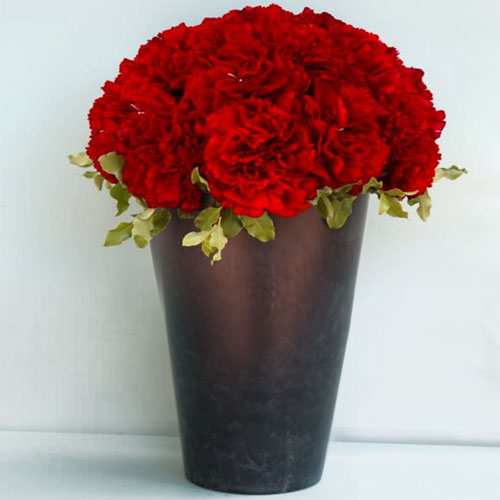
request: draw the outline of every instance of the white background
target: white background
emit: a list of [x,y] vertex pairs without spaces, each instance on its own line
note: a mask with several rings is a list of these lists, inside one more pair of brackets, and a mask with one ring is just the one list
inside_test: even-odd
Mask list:
[[[80,151],[87,141],[86,113],[104,80],[113,78],[122,57],[133,57],[139,45],[161,30],[185,20],[189,25],[247,3],[238,1],[160,0],[0,1],[0,416],[0,429],[176,434],[177,428],[164,327],[149,254],[129,246],[107,250],[100,246],[106,229],[114,225],[112,203],[66,163],[66,153]],[[441,141],[444,165],[458,163],[471,171],[468,177],[454,183],[441,182],[433,191],[434,209],[431,220],[424,224],[414,217],[408,222],[379,217],[371,206],[361,263],[351,332],[334,427],[336,439],[402,442],[500,444],[500,322],[499,289],[500,200],[499,135],[500,100],[500,4],[495,1],[418,0],[309,1],[314,10],[327,10],[340,18],[380,34],[383,40],[398,47],[407,64],[423,67],[438,106],[447,111],[448,123]],[[287,0],[282,5],[298,12],[306,4]]]

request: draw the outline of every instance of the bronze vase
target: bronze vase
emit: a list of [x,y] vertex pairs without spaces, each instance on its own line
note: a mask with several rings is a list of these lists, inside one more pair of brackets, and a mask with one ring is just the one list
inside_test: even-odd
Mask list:
[[176,396],[186,477],[195,484],[218,491],[252,494],[267,494],[300,490],[316,483],[321,479],[348,334],[358,263],[366,216],[367,196],[360,196],[354,204],[352,215],[341,230],[330,230],[313,208],[294,218],[275,218],[276,240],[262,244],[243,232],[228,243],[222,261],[212,266],[198,248],[183,248],[180,243],[183,235],[192,230],[192,221],[174,218],[166,230],[152,241],[152,251],[159,291],[164,305]]

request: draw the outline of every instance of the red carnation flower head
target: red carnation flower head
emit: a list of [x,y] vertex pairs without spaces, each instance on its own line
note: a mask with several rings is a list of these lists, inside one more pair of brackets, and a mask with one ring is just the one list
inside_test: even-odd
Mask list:
[[[344,23],[325,13],[318,14],[307,8],[298,16],[273,5],[232,11],[220,18],[208,19],[193,28],[183,25],[164,31],[142,46],[134,60],[123,60],[116,80],[105,83],[103,95],[96,100],[89,114],[91,136],[87,151],[99,170],[98,157],[113,150],[124,157],[123,179],[131,193],[144,199],[150,207],[180,208],[191,211],[201,208],[201,194],[189,179],[193,168],[198,167],[209,183],[212,195],[219,204],[243,215],[258,216],[264,212],[284,216],[293,216],[308,208],[318,189],[327,186],[335,188],[347,184],[363,184],[373,176],[384,181],[384,187],[397,187],[408,192],[422,193],[431,185],[440,155],[436,142],[444,125],[444,113],[435,109],[431,94],[422,81],[422,71],[404,66],[396,50],[385,45],[377,36]],[[102,171],[107,179],[114,182],[114,177]]]
[[297,118],[300,102],[296,102],[293,95],[284,95],[276,104],[267,99],[253,98],[224,106],[209,117],[207,127],[208,142],[205,151],[204,173],[211,188],[211,194],[224,206],[233,209],[235,213],[259,217],[266,209],[277,215],[290,216],[308,208],[310,200],[315,197],[318,187],[329,182],[328,173],[319,162],[307,123]]

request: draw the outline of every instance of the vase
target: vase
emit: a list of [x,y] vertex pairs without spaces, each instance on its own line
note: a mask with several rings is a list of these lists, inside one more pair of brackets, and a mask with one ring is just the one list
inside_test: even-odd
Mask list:
[[212,266],[199,249],[181,247],[182,236],[192,230],[192,221],[174,218],[167,229],[152,241],[152,253],[159,290],[165,313],[178,413],[185,473],[188,480],[200,486],[219,491],[250,494],[267,494],[299,490],[313,485],[321,479],[349,328],[358,263],[366,216],[367,196],[360,196],[354,204],[352,215],[341,230],[330,230],[313,208],[293,218],[274,217],[277,239],[267,243],[256,241],[244,232],[230,241],[223,253],[222,261]]

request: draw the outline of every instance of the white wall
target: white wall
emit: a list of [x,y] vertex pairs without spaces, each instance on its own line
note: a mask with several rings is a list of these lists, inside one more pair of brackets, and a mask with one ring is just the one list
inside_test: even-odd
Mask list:
[[[80,150],[87,140],[86,113],[102,82],[114,76],[120,59],[133,56],[138,45],[161,30],[182,21],[193,23],[246,3],[241,1],[151,0],[21,1],[0,0],[0,170],[0,402],[0,429],[29,429],[152,433],[177,432],[165,334],[149,255],[130,246],[106,250],[100,246],[105,230],[113,225],[112,204],[66,164],[66,153]],[[445,165],[457,162],[469,169],[471,174],[460,182],[439,184],[433,191],[435,209],[429,223],[380,218],[372,205],[359,275],[354,317],[335,423],[335,436],[340,439],[440,442],[500,443],[500,314],[498,303],[500,267],[497,255],[500,242],[499,91],[500,8],[497,1],[414,0],[358,1],[310,1],[315,10],[328,10],[340,18],[379,33],[386,42],[398,46],[406,63],[426,68],[428,82],[439,106],[447,110],[448,124],[441,142]],[[297,11],[305,4],[286,0],[282,5]]]

